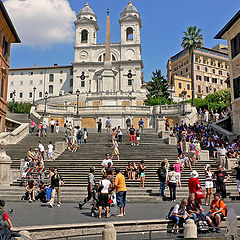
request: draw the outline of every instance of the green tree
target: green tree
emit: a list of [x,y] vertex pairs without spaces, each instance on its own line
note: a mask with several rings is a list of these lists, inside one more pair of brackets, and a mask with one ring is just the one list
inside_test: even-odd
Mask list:
[[191,67],[191,76],[192,94],[192,103],[194,103],[194,78],[195,80],[194,73],[194,50],[198,49],[196,48],[201,48],[203,44],[203,38],[201,33],[200,35],[201,29],[199,29],[195,26],[191,26],[186,29],[188,30],[183,32],[184,35],[182,39],[182,43],[181,45],[184,49],[188,50],[190,59]]
[[24,113],[29,114],[30,112],[30,111],[32,104],[30,103],[14,102],[16,103],[10,102],[7,105],[8,111],[16,113]]
[[165,77],[162,75],[161,70],[154,70],[156,71],[152,73],[152,81],[148,83],[147,89],[148,91],[147,99],[145,103],[150,106],[157,105],[161,104],[160,103],[160,98],[159,93],[161,90],[162,96],[162,104],[169,103],[167,104],[171,104],[172,102],[172,100],[168,97],[170,96],[168,90],[168,83]]

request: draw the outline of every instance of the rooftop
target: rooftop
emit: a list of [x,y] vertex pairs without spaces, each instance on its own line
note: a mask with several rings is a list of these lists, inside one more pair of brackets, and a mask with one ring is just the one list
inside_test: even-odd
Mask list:
[[73,67],[71,65],[65,66],[60,66],[56,65],[58,66],[51,66],[43,67],[45,66],[39,67],[36,66],[32,67],[14,68],[10,68],[9,71],[25,70],[29,70],[42,69],[50,69],[65,68],[69,68]]

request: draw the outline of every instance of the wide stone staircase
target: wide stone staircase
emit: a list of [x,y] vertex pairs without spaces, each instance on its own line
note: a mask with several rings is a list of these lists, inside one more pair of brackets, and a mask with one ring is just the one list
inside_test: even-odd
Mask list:
[[[156,173],[161,161],[167,158],[172,165],[177,158],[177,153],[176,146],[167,145],[152,129],[146,129],[141,136],[141,142],[139,146],[131,146],[129,142],[129,137],[125,133],[123,137],[123,143],[119,144],[120,158],[120,162],[114,156],[113,163],[114,167],[120,167],[123,173],[129,161],[134,161],[138,164],[143,159],[147,167],[146,172],[146,178],[145,189],[139,189],[139,180],[126,180],[128,191],[128,201],[141,202],[159,202],[163,200],[159,197],[159,181]],[[112,153],[113,150],[110,144],[111,140],[110,134],[105,132],[101,133],[97,133],[94,131],[89,131],[89,136],[87,140],[87,144],[82,144],[78,152],[74,153],[67,150],[60,155],[55,161],[45,161],[45,167],[51,167],[58,168],[59,172],[63,178],[65,183],[62,189],[62,195],[63,201],[76,201],[85,197],[87,184],[87,178],[90,166],[96,167],[96,177],[97,181],[101,179],[101,163],[104,158],[105,153]],[[16,145],[11,145],[7,146],[7,154],[12,157],[12,168],[20,168],[19,159],[23,158],[30,146],[35,147],[39,138],[34,134],[30,134]],[[10,200],[19,200],[21,196],[24,192],[24,188],[19,187],[20,179],[13,183],[11,189],[0,189],[0,196],[5,199]],[[181,176],[182,188],[177,188],[177,199],[187,197],[188,193],[187,183],[191,173],[190,169],[185,168]],[[200,180],[204,187],[204,167],[209,163],[215,171],[217,164],[213,158],[209,160],[201,160],[192,168],[198,171]],[[46,148],[49,141],[58,142],[64,139],[63,134],[53,134],[49,133],[47,138],[41,140]],[[234,177],[227,184],[227,190],[233,195],[237,195]],[[169,195],[168,189],[166,189],[166,195]]]

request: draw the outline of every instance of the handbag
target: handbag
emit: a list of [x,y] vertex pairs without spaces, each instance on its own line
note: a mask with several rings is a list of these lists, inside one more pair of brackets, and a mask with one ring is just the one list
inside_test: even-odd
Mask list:
[[205,192],[201,189],[197,191],[196,192],[196,198],[199,199],[205,199]]

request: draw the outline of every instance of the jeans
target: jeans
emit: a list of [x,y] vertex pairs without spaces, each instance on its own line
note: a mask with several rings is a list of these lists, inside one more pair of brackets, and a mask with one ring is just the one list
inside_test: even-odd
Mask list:
[[79,145],[82,144],[82,138],[77,138],[77,140]]
[[176,200],[176,183],[174,183],[170,182],[169,184],[170,196],[170,200]]
[[120,207],[125,207],[126,205],[126,193],[128,192],[125,191],[121,191],[117,193],[116,196],[118,208],[119,207],[122,208]]
[[166,187],[166,183],[164,182],[160,182],[160,194],[163,198],[164,194],[165,188]]
[[173,222],[176,224],[179,224],[180,218],[176,216],[171,216],[170,219],[174,221]]
[[[197,221],[198,214],[194,213],[190,213],[190,215],[194,216],[192,218],[196,223]],[[201,213],[202,219],[204,219],[206,222],[206,216],[205,212],[201,212],[200,215]],[[200,218],[200,220],[201,220],[201,219]]]

